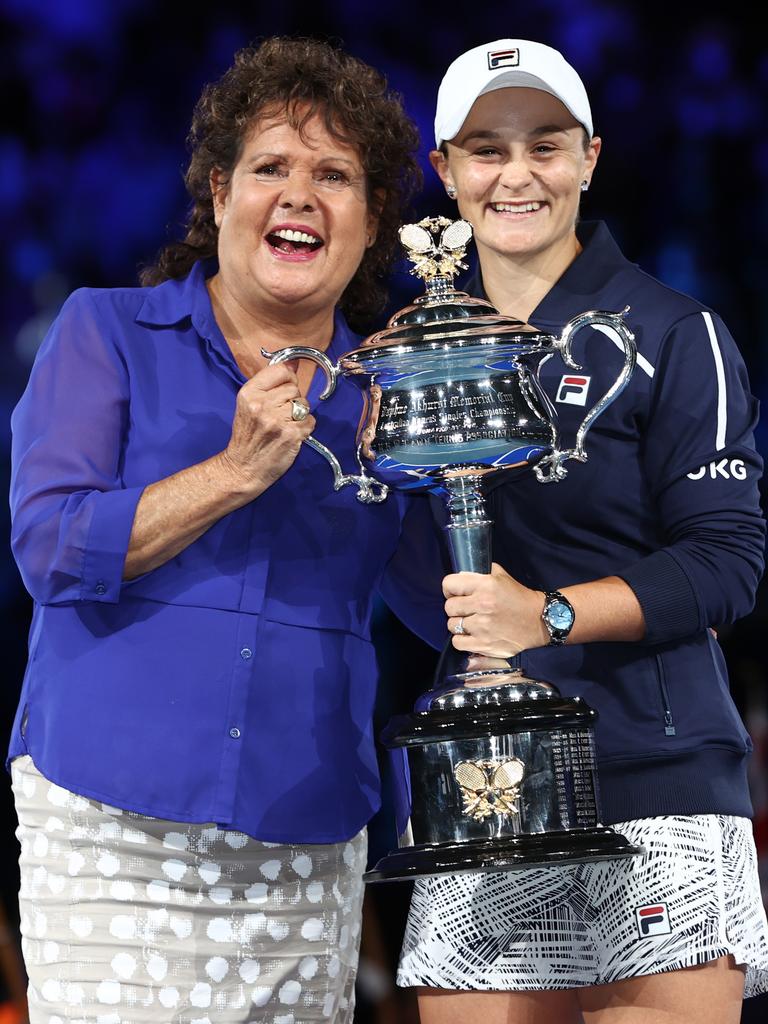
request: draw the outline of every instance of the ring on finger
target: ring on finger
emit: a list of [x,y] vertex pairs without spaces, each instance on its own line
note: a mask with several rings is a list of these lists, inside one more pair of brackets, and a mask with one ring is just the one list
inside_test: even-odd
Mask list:
[[453,630],[454,635],[459,635],[466,634],[466,630],[464,626],[464,618],[462,615]]
[[293,421],[300,422],[307,418],[309,411],[307,405],[299,399],[293,399],[291,403],[291,418]]

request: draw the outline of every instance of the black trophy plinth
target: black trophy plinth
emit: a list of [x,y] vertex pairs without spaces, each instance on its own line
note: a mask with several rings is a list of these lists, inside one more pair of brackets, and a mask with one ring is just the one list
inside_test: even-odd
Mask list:
[[592,728],[597,713],[578,698],[564,699],[550,686],[524,679],[520,673],[520,684],[463,689],[459,706],[437,708],[393,718],[381,737],[390,754],[395,780],[400,848],[381,859],[364,877],[367,882],[393,881],[446,873],[511,870],[517,868],[628,857],[643,852],[614,830],[598,823],[599,800]]

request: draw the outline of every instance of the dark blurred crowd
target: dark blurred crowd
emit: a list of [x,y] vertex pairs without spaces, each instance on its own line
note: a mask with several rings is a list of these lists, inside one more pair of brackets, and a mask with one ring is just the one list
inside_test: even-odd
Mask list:
[[[0,223],[3,227],[0,340],[0,483],[7,494],[10,416],[40,340],[64,298],[74,287],[136,284],[137,270],[170,237],[177,237],[187,208],[182,180],[188,116],[203,84],[223,72],[236,48],[267,34],[304,34],[336,39],[352,52],[385,71],[421,129],[426,185],[417,216],[452,212],[427,163],[435,89],[447,63],[470,46],[505,36],[539,39],[565,51],[585,79],[604,151],[583,214],[606,219],[625,252],[667,283],[700,298],[721,313],[742,348],[758,398],[768,390],[768,320],[764,310],[768,257],[768,54],[759,24],[759,6],[746,4],[541,0],[524,6],[492,1],[470,9],[464,23],[436,3],[338,1],[324,6],[287,0],[276,6],[220,0],[214,7],[133,0],[0,0]],[[754,613],[720,637],[728,659],[735,695],[755,742],[752,779],[758,841],[768,894],[768,706],[764,641],[768,624],[768,597],[764,585]],[[410,996],[393,991],[392,973],[407,897],[404,886],[369,890],[360,983],[358,1020],[406,1022],[416,1018]],[[408,707],[429,684],[435,658],[381,607],[377,627],[382,673],[379,719]],[[4,656],[0,728],[5,739],[11,722],[24,666],[28,603],[8,551],[7,503],[0,512],[0,634]],[[7,782],[0,780],[0,894],[8,923],[0,922],[0,1022],[14,1020],[16,922],[13,817]],[[387,805],[371,827],[371,859],[376,859],[395,841]],[[408,302],[417,289],[403,268],[394,283],[391,311]],[[764,418],[757,441],[765,458],[768,453],[768,427]],[[745,1019],[757,1019],[758,1006],[745,1010]]]

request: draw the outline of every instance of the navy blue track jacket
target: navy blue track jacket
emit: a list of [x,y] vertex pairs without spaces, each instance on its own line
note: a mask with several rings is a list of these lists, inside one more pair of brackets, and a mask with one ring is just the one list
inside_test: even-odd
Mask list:
[[[586,439],[587,464],[570,461],[565,481],[542,486],[529,471],[516,479],[500,473],[493,482],[488,504],[494,521],[493,558],[524,585],[547,591],[612,575],[622,577],[638,596],[648,630],[643,643],[597,643],[535,649],[523,656],[528,674],[554,682],[564,695],[581,695],[600,714],[595,733],[605,823],[655,815],[707,813],[752,814],[745,769],[751,743],[730,695],[723,655],[709,627],[727,624],[750,612],[763,565],[764,523],[759,504],[758,481],[763,466],[752,439],[758,411],[738,349],[720,318],[701,303],[660,283],[625,259],[603,223],[584,223],[577,230],[584,249],[530,317],[533,326],[558,335],[569,318],[592,309],[617,311],[630,306],[626,319],[638,342],[638,367],[625,390],[594,424]],[[561,447],[571,447],[581,419],[614,380],[624,360],[612,329],[587,327],[577,334],[573,352],[583,371],[570,371],[556,355],[543,364],[540,377],[559,414]],[[476,276],[467,290],[482,295],[482,284]]]

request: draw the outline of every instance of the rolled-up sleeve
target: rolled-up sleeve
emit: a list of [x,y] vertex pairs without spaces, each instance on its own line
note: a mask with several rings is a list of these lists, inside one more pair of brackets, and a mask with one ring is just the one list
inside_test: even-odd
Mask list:
[[119,601],[124,563],[135,513],[143,487],[124,488],[120,472],[124,439],[129,428],[130,378],[115,339],[116,325],[107,325],[98,313],[96,293],[82,288],[68,299],[41,346],[26,389],[12,416],[11,543],[25,585],[34,599],[43,604],[95,601],[113,603]]
[[706,311],[681,320],[667,337],[662,361],[657,368],[658,384],[644,451],[647,478],[662,525],[665,546],[618,574],[635,590],[646,619],[646,642],[653,643],[676,639],[707,627],[729,623],[751,611],[763,566],[765,523],[760,507],[758,484],[763,464],[756,450],[753,434],[759,406],[751,394],[744,363],[729,332],[717,317]]

